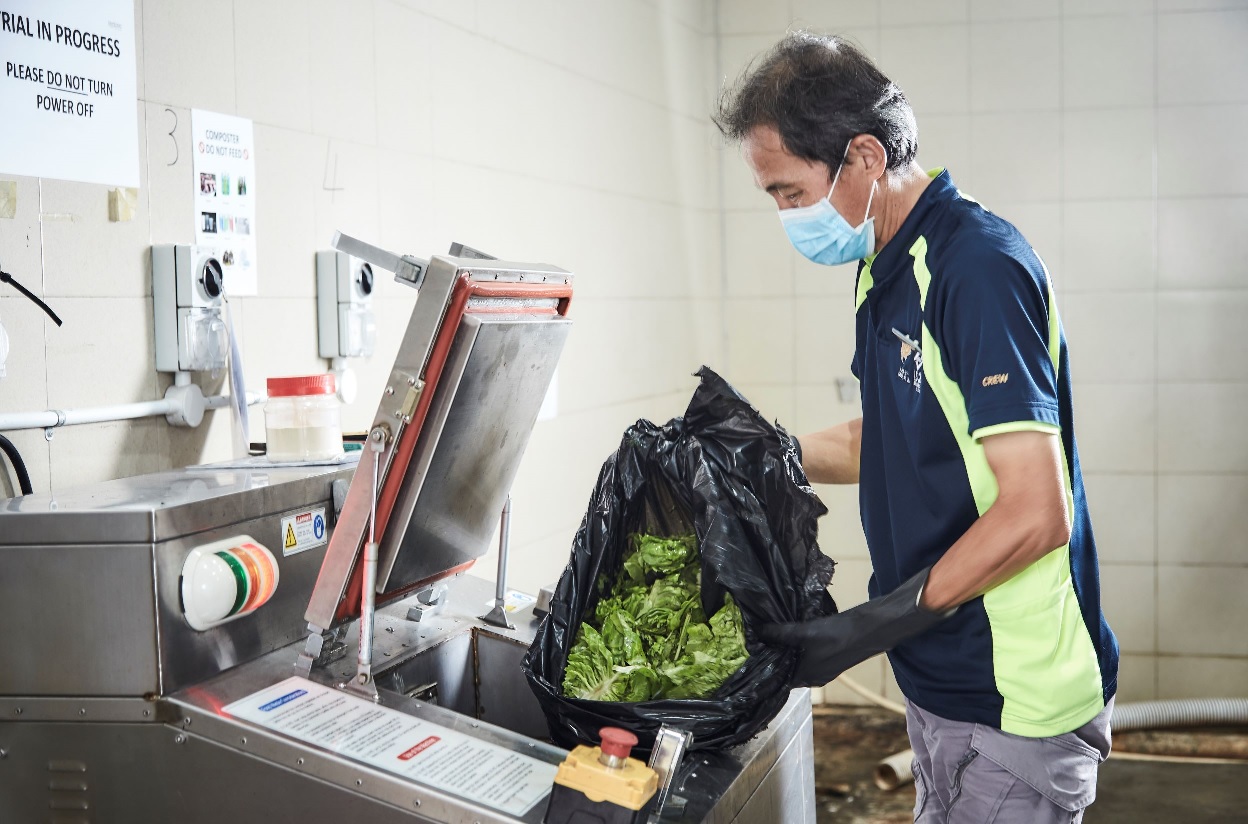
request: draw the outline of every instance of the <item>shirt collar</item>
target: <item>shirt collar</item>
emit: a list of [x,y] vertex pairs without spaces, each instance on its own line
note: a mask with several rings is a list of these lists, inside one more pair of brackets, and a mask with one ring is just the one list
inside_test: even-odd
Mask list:
[[921,233],[930,213],[941,204],[954,200],[958,197],[958,192],[947,169],[937,168],[927,172],[932,181],[924,190],[892,239],[878,252],[867,259],[874,282],[879,283],[908,264],[910,249]]

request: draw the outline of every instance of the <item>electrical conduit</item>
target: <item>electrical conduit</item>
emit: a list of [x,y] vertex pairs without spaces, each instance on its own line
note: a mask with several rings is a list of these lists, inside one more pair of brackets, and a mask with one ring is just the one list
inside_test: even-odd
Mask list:
[[[77,409],[57,410],[23,413],[0,413],[0,431],[9,431],[31,429],[47,429],[67,426],[127,420],[160,415],[171,416],[181,416],[187,425],[196,426],[199,421],[194,418],[192,393],[174,396],[172,389],[184,387],[171,387],[171,394],[160,400]],[[198,396],[203,405],[200,411],[227,407],[231,401],[228,395],[204,396]],[[264,402],[265,396],[247,392],[248,407]]]

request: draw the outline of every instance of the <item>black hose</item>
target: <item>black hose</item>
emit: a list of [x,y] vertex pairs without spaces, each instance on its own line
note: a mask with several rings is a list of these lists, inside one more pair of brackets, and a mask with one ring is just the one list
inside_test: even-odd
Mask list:
[[4,435],[0,434],[0,449],[6,454],[13,465],[22,495],[29,495],[34,492],[26,465],[15,445]]
[[63,322],[47,304],[32,292],[15,280],[11,274],[0,270],[0,283],[9,283],[26,297],[42,309],[59,327]]

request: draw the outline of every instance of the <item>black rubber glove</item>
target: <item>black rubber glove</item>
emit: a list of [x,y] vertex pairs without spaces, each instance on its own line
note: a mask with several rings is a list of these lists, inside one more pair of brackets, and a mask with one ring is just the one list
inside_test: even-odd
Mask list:
[[857,664],[920,634],[952,615],[956,607],[941,614],[919,607],[918,600],[930,571],[930,567],[912,577],[888,595],[873,599],[844,612],[800,623],[762,625],[758,634],[767,643],[799,649],[801,658],[794,676],[794,686],[822,686]]

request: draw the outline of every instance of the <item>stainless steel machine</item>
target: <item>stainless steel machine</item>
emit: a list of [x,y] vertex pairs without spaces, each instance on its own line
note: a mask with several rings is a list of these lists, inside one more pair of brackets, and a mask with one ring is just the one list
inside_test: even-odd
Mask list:
[[[460,248],[461,256],[399,257],[343,236],[335,245],[421,291],[357,467],[206,466],[119,480],[65,492],[0,502],[0,822],[223,822],[318,821],[419,822],[541,822],[561,749],[550,744],[545,720],[519,665],[539,626],[532,599],[505,590],[507,528],[504,515],[497,583],[466,574],[489,544],[569,328],[572,276],[554,267],[505,263]],[[796,689],[780,715],[756,739],[726,752],[688,755],[679,766],[659,821],[814,822],[812,727],[808,692]]]

